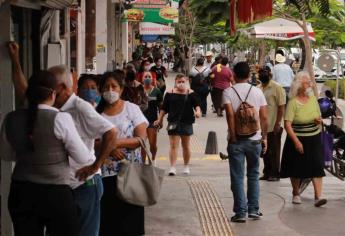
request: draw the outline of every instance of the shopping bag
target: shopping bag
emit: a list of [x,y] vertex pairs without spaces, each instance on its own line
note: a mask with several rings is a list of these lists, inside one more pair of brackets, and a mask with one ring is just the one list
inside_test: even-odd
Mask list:
[[147,158],[149,162],[148,164],[143,164],[137,163],[133,161],[124,161],[121,165],[117,178],[117,194],[119,198],[126,202],[134,205],[143,206],[149,206],[153,205],[157,203],[161,188],[163,179],[165,174],[165,170],[153,166],[151,157],[146,147],[146,145],[143,139],[140,138],[141,148],[147,152]]

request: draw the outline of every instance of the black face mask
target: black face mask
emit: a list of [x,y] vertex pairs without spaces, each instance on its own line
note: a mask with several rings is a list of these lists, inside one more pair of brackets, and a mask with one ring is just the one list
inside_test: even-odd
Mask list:
[[262,77],[259,77],[259,80],[262,82],[260,83],[267,84],[270,80],[270,78],[266,76]]

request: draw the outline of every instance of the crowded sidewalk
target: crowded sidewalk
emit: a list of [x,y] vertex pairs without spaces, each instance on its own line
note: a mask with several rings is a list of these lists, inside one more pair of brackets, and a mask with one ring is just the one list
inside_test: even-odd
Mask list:
[[[233,197],[230,188],[229,166],[227,161],[221,161],[218,155],[204,155],[209,130],[217,132],[219,151],[226,153],[226,120],[215,115],[210,112],[207,117],[197,120],[194,129],[195,134],[192,138],[192,151],[191,172],[190,176],[183,176],[182,171],[183,166],[180,152],[178,156],[177,176],[173,177],[166,176],[158,204],[146,209],[146,235],[203,235],[204,224],[212,224],[215,218],[210,217],[201,221],[197,204],[191,190],[191,181],[200,181],[207,182],[220,201],[224,212],[229,219],[232,214]],[[343,210],[345,206],[345,183],[328,174],[324,179],[324,197],[328,199],[328,204],[321,208],[313,207],[314,200],[313,189],[311,184],[301,196],[304,204],[296,205],[291,204],[291,188],[289,179],[282,179],[278,182],[260,181],[260,202],[263,215],[261,221],[253,221],[249,220],[244,224],[229,223],[232,234],[237,236],[252,235],[287,235],[291,236],[304,235],[316,236],[321,235],[341,235],[345,234],[345,228],[341,227],[343,220]],[[168,155],[169,146],[165,128],[163,128],[158,135],[158,143],[157,166],[168,169]],[[167,84],[168,89],[171,88],[174,74],[170,74]],[[260,173],[264,165],[261,160],[260,167]]]

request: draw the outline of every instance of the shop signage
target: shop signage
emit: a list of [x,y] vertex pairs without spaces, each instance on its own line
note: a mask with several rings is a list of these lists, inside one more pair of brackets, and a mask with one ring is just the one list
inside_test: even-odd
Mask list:
[[140,22],[139,27],[139,31],[140,35],[174,35],[175,33],[175,28],[171,26],[154,23],[144,22]]
[[161,24],[178,23],[178,0],[138,0],[131,2],[132,8],[124,11],[124,17],[127,21],[144,22],[163,23]]

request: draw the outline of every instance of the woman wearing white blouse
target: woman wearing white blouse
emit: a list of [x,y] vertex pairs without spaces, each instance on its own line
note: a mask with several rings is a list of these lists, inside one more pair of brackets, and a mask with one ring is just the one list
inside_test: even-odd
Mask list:
[[146,139],[147,135],[146,130],[149,123],[137,105],[121,99],[121,95],[124,88],[124,80],[125,76],[123,72],[118,70],[114,72],[108,72],[103,75],[99,85],[102,98],[96,110],[117,127],[118,132],[116,150],[111,153],[111,157],[108,158],[102,168],[104,192],[101,202],[101,217],[100,236],[105,236],[120,235],[125,236],[144,235],[144,207],[133,205],[125,202],[116,196],[116,187],[117,176],[119,169],[119,160],[124,159],[131,160],[133,157],[135,162],[142,163],[142,158],[140,148],[140,141],[135,137],[140,137]]

